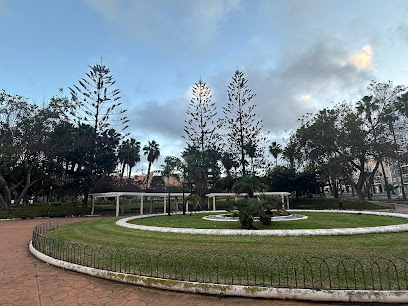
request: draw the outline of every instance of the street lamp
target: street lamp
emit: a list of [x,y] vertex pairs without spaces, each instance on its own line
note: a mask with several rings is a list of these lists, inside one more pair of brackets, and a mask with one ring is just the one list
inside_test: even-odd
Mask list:
[[48,206],[47,213],[47,217],[49,217],[50,204],[51,200],[52,190],[52,184],[50,187],[50,191],[48,199]]

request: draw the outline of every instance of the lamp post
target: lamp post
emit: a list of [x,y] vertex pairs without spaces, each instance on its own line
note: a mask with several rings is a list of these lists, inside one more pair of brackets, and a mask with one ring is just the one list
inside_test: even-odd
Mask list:
[[167,186],[168,192],[168,216],[171,216],[170,207],[171,207],[170,202],[170,170],[168,173],[168,188]]
[[50,187],[50,191],[48,199],[48,206],[47,213],[47,217],[49,217],[50,204],[51,200],[52,190],[52,184]]

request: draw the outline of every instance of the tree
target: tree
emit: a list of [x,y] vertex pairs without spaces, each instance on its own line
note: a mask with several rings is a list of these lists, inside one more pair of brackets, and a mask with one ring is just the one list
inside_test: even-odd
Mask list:
[[292,134],[289,138],[287,143],[285,147],[282,152],[282,155],[284,159],[288,162],[289,166],[290,169],[294,170],[295,168],[295,162],[297,158],[298,154],[297,150],[296,135],[294,134]]
[[247,176],[246,165],[246,157],[247,153],[245,149],[246,145],[251,142],[257,146],[256,156],[262,161],[264,150],[265,150],[264,145],[266,142],[266,137],[262,135],[262,122],[254,112],[255,105],[250,102],[255,96],[248,87],[247,82],[242,71],[236,70],[227,91],[229,100],[227,107],[223,107],[223,112],[226,117],[221,120],[226,131],[225,140],[228,144],[231,151],[239,162],[242,170],[242,176]]
[[[0,207],[8,209],[12,207],[12,200],[13,194],[18,195],[13,199],[17,206],[31,185],[31,173],[33,165],[35,161],[35,141],[27,133],[31,132],[35,133],[39,130],[35,128],[29,128],[29,123],[34,121],[34,114],[38,113],[38,108],[29,104],[27,99],[18,95],[12,95],[3,90],[0,94],[0,191]],[[18,192],[20,186],[24,189]],[[40,123],[37,119],[35,123]],[[21,178],[21,173],[25,173]]]
[[[302,122],[295,135],[296,151],[301,153],[302,158],[311,171],[317,165],[329,165],[326,169],[330,170],[329,174],[331,178],[332,186],[336,187],[339,179],[346,170],[354,172],[357,177],[354,186],[360,201],[364,201],[373,183],[374,176],[382,159],[386,156],[392,156],[394,147],[386,132],[385,126],[380,119],[384,109],[383,105],[368,107],[373,98],[365,97],[356,106],[344,103],[338,105],[333,109],[324,109],[314,116]],[[367,168],[367,163],[370,159],[375,161],[372,167]]]
[[254,192],[259,191],[261,191],[265,189],[265,187],[261,182],[259,178],[255,176],[248,176],[246,177],[242,177],[235,182],[232,189],[237,193],[239,194],[243,193],[247,193],[248,197],[250,198],[254,197]]
[[231,178],[231,170],[232,168],[237,166],[236,160],[235,162],[234,160],[234,156],[230,153],[228,152],[224,152],[221,158],[221,162],[226,171],[227,177],[230,178]]
[[122,166],[121,173],[123,178],[124,174],[126,164],[129,168],[128,175],[129,179],[131,175],[131,170],[139,161],[140,163],[140,142],[136,141],[136,139],[132,138],[125,140],[124,142],[123,140],[120,146],[119,145],[118,154],[118,158]]
[[[362,100],[357,106],[360,111],[364,112],[366,119],[369,121],[370,127],[373,131],[374,138],[382,137],[382,135],[377,136],[377,132],[375,128],[380,127],[385,130],[389,127],[389,131],[393,134],[392,119],[393,119],[390,115],[391,109],[394,108],[400,96],[407,89],[403,86],[398,86],[394,87],[391,81],[384,83],[380,83],[372,81],[368,87],[368,89],[371,95]],[[379,161],[382,171],[385,183],[385,187],[388,199],[391,200],[390,191],[388,187],[389,183],[386,174],[383,163],[386,156],[378,156]],[[395,147],[397,144],[394,138],[393,139]]]
[[176,171],[179,171],[181,166],[181,161],[179,158],[172,156],[166,156],[164,159],[165,164],[163,165],[162,166],[162,175],[167,177],[168,179],[168,184],[170,184],[170,177],[172,176],[176,178],[177,179],[179,179],[179,177],[176,173]]
[[192,98],[186,114],[190,117],[185,122],[184,130],[186,135],[182,137],[187,140],[187,147],[183,153],[183,157],[186,162],[186,169],[194,183],[196,191],[199,195],[202,201],[205,199],[205,195],[208,191],[208,182],[217,178],[219,174],[219,170],[218,161],[220,157],[217,146],[220,136],[217,131],[220,126],[214,119],[217,113],[215,103],[211,103],[211,89],[200,79],[192,88]]
[[145,145],[143,148],[144,155],[147,156],[148,165],[148,169],[146,183],[146,187],[148,187],[149,183],[149,179],[151,166],[153,162],[157,161],[160,155],[160,151],[159,144],[153,140],[151,141],[152,142],[148,141],[148,145]]
[[[389,123],[389,128],[393,136],[394,143],[397,148],[402,148],[401,140],[405,139],[407,134],[407,126],[406,122],[408,118],[408,91],[397,97],[392,108],[391,109],[396,111],[394,112],[397,114],[393,115],[391,110],[389,110],[387,114],[386,112],[385,119]],[[402,196],[405,201],[406,199],[406,193],[404,185],[403,174],[401,164],[402,157],[401,150],[398,150],[397,155],[397,159],[396,159],[400,177]],[[400,137],[395,136],[398,134],[398,129],[395,129],[395,122],[399,119],[398,121],[405,121],[402,125]],[[404,117],[406,120],[401,120],[399,117]],[[406,147],[407,140],[403,141]],[[397,141],[397,137],[399,141]]]
[[251,141],[249,141],[249,142],[245,144],[244,149],[246,154],[250,159],[250,160],[251,172],[250,170],[251,175],[254,175],[254,158],[258,157],[257,156],[257,149],[256,144]]
[[89,66],[90,72],[86,73],[87,76],[78,81],[80,86],[74,85],[74,88],[69,88],[71,93],[72,99],[78,105],[79,109],[76,115],[79,121],[83,122],[84,121],[92,126],[94,131],[95,137],[107,129],[112,125],[112,117],[121,116],[117,121],[117,125],[122,125],[122,131],[128,127],[124,125],[129,121],[123,114],[127,111],[123,109],[119,111],[118,107],[123,103],[117,101],[121,98],[119,89],[110,90],[110,87],[114,86],[116,82],[110,74],[110,69],[103,65],[102,66],[102,60],[100,65]]
[[182,156],[185,161],[185,171],[186,175],[190,182],[194,182],[194,187],[195,191],[199,196],[202,203],[205,199],[205,196],[208,192],[208,169],[210,168],[209,161],[207,157],[207,151],[202,152],[194,146],[187,145],[189,146],[183,151]]
[[110,74],[110,69],[103,65],[101,59],[101,64],[97,64],[93,66],[89,66],[90,72],[86,73],[86,77],[79,80],[79,86],[74,84],[74,88],[69,88],[73,102],[76,103],[78,109],[75,115],[79,123],[87,123],[93,127],[92,144],[89,155],[90,161],[90,165],[88,175],[89,186],[84,191],[84,198],[83,205],[87,205],[87,201],[89,190],[92,186],[95,180],[97,164],[96,166],[97,145],[98,137],[108,130],[121,126],[120,132],[123,132],[127,127],[126,123],[130,120],[123,114],[127,111],[124,109],[120,110],[121,102],[117,102],[120,98],[120,89],[110,89],[116,82]]
[[281,145],[274,141],[274,143],[273,141],[270,147],[269,145],[269,151],[275,159],[275,166],[277,166],[278,155],[282,153],[283,150],[282,149]]
[[29,103],[27,99],[17,95],[10,95],[3,90],[0,94],[0,207],[11,208],[11,199],[17,205],[23,200],[27,204],[27,193],[36,181],[33,177],[33,173],[48,180],[52,173],[44,173],[46,167],[54,157],[54,151],[52,146],[50,146],[50,139],[56,126],[57,126],[67,118],[66,113],[69,113],[69,104],[67,99],[51,99],[49,105],[41,109],[37,106]]
[[192,95],[193,95],[186,113],[190,118],[184,122],[186,123],[184,130],[187,135],[182,137],[187,139],[187,143],[201,150],[202,152],[206,150],[215,148],[216,144],[220,137],[217,131],[219,125],[213,120],[217,113],[215,103],[211,103],[211,89],[200,79],[192,88]]

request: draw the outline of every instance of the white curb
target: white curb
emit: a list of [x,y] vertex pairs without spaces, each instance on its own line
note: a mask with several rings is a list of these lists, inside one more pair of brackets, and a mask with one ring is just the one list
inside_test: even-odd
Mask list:
[[[167,214],[152,214],[148,215],[134,216],[121,219],[116,221],[116,225],[132,229],[168,233],[191,234],[216,235],[230,235],[253,236],[330,236],[353,235],[384,233],[408,232],[408,224],[370,227],[344,228],[320,229],[303,229],[281,230],[255,230],[233,229],[204,229],[180,228],[160,227],[131,224],[127,222],[136,219],[158,216]],[[361,214],[396,217],[401,218],[408,219],[408,214],[379,212],[361,211],[339,210],[288,210],[292,212],[328,212],[354,214]],[[226,211],[205,211],[204,213],[224,212]]]
[[52,258],[36,250],[30,241],[29,248],[31,253],[42,261],[55,266],[89,275],[111,280],[153,288],[193,293],[198,293],[216,295],[235,296],[257,298],[263,298],[289,300],[301,300],[327,302],[355,302],[378,303],[408,303],[408,291],[404,290],[402,291],[392,290],[388,291],[368,290],[324,290],[302,289],[276,288],[272,288],[253,286],[231,285],[182,281],[140,276],[117,272],[113,272],[79,265]]

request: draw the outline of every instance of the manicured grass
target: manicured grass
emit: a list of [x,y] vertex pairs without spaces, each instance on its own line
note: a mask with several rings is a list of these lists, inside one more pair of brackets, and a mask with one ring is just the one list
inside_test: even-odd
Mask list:
[[[131,248],[152,250],[186,252],[264,256],[301,256],[308,257],[312,256],[329,257],[391,257],[395,256],[408,257],[408,244],[403,242],[408,240],[408,233],[378,234],[347,236],[286,237],[217,236],[162,233],[134,230],[120,227],[115,225],[117,218],[108,218],[106,219],[83,222],[63,227],[48,233],[47,236],[60,239],[120,248]],[[187,219],[191,216],[183,216]]]
[[[272,222],[270,226],[263,226],[258,222],[258,226],[264,229],[312,229],[347,228],[381,226],[408,223],[407,219],[383,216],[356,214],[349,214],[318,212],[307,212],[298,211],[294,213],[310,217],[308,219],[300,220]],[[186,228],[211,229],[239,229],[240,225],[239,221],[212,221],[201,219],[208,214],[197,213],[192,215],[185,215],[159,216],[133,220],[129,223],[151,226],[165,227]]]

